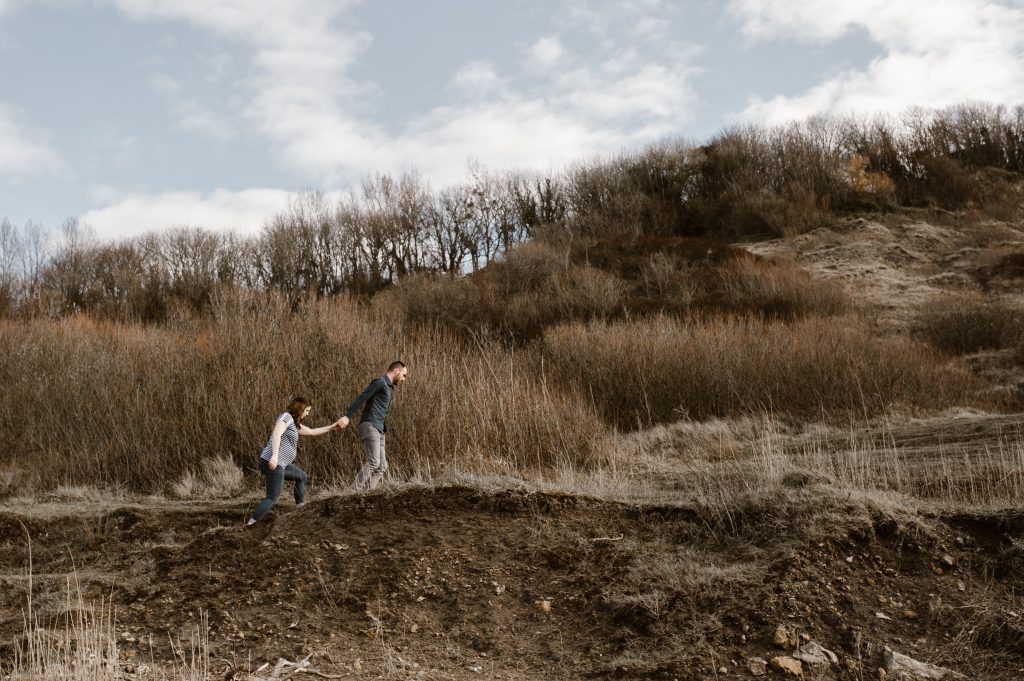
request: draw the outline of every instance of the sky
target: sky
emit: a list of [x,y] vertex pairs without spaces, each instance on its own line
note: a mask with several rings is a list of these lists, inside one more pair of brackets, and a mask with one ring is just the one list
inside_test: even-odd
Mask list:
[[369,174],[417,171],[434,189],[465,180],[470,161],[491,169],[559,170],[576,161],[632,150],[666,139],[701,142],[731,125],[784,123],[817,114],[900,113],[910,106],[940,107],[973,100],[1013,106],[1024,103],[1024,0],[471,0],[0,0],[0,216],[19,226],[30,220],[55,228],[67,218],[78,217],[101,237],[118,238],[185,225],[253,233],[299,190],[345,191]]

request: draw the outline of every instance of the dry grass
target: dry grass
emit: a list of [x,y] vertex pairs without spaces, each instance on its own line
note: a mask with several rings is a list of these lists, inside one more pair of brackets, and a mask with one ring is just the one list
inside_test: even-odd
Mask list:
[[[96,607],[85,602],[69,580],[64,614],[45,625],[33,617],[30,591],[24,636],[16,649],[15,658],[9,669],[0,663],[0,673],[7,672],[9,681],[120,681],[126,677],[120,655],[114,609],[109,603],[102,602]],[[141,674],[156,673],[153,678],[181,681],[206,681],[210,676],[208,621],[204,615],[192,632],[188,644],[171,642],[177,657],[172,670],[155,670],[144,664],[138,666]]]
[[870,417],[898,405],[938,409],[968,401],[974,382],[966,368],[952,364],[923,345],[900,337],[877,338],[858,319],[806,319],[790,324],[752,319],[681,321],[664,317],[634,322],[567,324],[551,329],[543,337],[542,352],[547,370],[564,382],[576,385],[609,421],[628,429],[690,417],[700,419],[767,412],[808,417]]
[[[212,321],[183,321],[167,327],[125,325],[82,318],[0,323],[0,380],[5,386],[0,405],[10,423],[31,423],[20,440],[20,461],[39,476],[37,484],[45,490],[63,484],[122,484],[134,489],[159,490],[192,472],[193,480],[179,491],[193,495],[197,478],[205,488],[221,485],[207,462],[211,451],[229,457],[232,466],[252,470],[274,421],[292,395],[303,394],[314,402],[311,424],[320,425],[340,416],[359,392],[393,360],[401,357],[411,368],[412,378],[399,389],[389,425],[389,456],[395,475],[434,474],[452,467],[473,472],[544,475],[544,470],[566,465],[586,469],[605,464],[610,454],[603,442],[608,429],[586,403],[537,377],[527,356],[495,346],[466,345],[442,331],[406,332],[404,327],[339,300],[309,304],[293,315],[284,301],[274,297],[239,295],[214,301]],[[303,438],[300,459],[319,480],[352,476],[360,460],[354,429],[318,438]]]
[[244,472],[229,457],[221,456],[204,461],[199,467],[198,472],[194,472],[190,469],[185,471],[180,479],[171,486],[171,494],[178,499],[215,498],[221,498],[233,496],[242,488],[244,481]]
[[947,508],[980,507],[1003,507],[1016,504],[1024,493],[1024,447],[1018,439],[1004,439],[981,451],[972,448],[951,446],[930,456],[895,446],[885,447],[871,446],[852,437],[849,446],[841,449],[811,445],[796,452],[787,450],[769,436],[759,451],[756,460],[762,472],[774,471],[776,480],[792,471],[813,472],[808,479],[826,480],[840,488],[897,493],[905,497],[936,502]]
[[402,320],[411,325],[443,328],[460,335],[478,340],[497,338],[523,341],[536,337],[545,327],[563,320],[606,318],[620,311],[629,284],[612,273],[590,266],[567,266],[563,255],[547,244],[532,241],[513,249],[504,260],[493,263],[485,270],[464,278],[426,275],[417,275],[378,295],[374,301],[375,308],[400,312]]
[[841,286],[833,281],[816,278],[790,260],[766,260],[750,254],[728,261],[711,274],[710,303],[728,311],[741,313],[756,312],[772,318],[791,319],[812,315],[832,316],[849,312],[852,306],[849,296]]
[[933,298],[923,305],[918,314],[915,326],[916,335],[942,350],[955,354],[968,354],[980,351],[1006,348],[1024,342],[1024,310],[1018,305],[1003,300],[989,298],[979,294],[947,294]]

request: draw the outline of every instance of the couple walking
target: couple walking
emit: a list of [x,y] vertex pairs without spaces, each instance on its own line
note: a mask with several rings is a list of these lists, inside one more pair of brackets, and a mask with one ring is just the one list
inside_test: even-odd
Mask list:
[[260,456],[259,469],[266,482],[266,496],[255,509],[247,525],[255,524],[276,504],[286,479],[294,481],[296,509],[304,505],[307,473],[293,463],[297,456],[299,435],[318,436],[347,427],[359,408],[364,408],[356,432],[363,446],[364,462],[354,481],[355,490],[372,489],[377,486],[388,469],[385,450],[386,438],[386,417],[392,404],[394,387],[405,381],[409,370],[400,360],[390,365],[386,374],[373,380],[348,408],[346,414],[331,424],[312,429],[301,422],[311,413],[311,404],[304,397],[295,397],[289,404],[285,412],[278,417],[268,442]]

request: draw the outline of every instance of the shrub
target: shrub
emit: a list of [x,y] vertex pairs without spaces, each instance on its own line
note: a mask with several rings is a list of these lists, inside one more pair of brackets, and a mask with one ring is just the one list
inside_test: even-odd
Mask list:
[[980,351],[1010,347],[1019,342],[1024,332],[1024,324],[1020,307],[1001,300],[990,300],[979,294],[945,294],[931,299],[921,306],[915,321],[915,334],[936,347],[953,354],[968,354]]
[[500,296],[506,296],[542,287],[554,275],[567,269],[566,255],[547,242],[539,241],[530,241],[516,246],[508,252],[499,260],[488,266],[488,276],[494,280]]
[[831,316],[847,312],[850,306],[849,296],[838,283],[814,277],[791,260],[767,260],[750,254],[723,263],[708,275],[707,303],[722,310],[744,314],[754,312],[773,318],[790,319],[811,315]]
[[949,363],[919,343],[901,337],[877,338],[857,319],[836,320],[809,318],[790,324],[753,319],[716,319],[685,321],[661,317],[647,320],[564,324],[546,331],[541,348],[546,368],[565,385],[574,387],[592,398],[596,407],[608,421],[624,429],[671,421],[683,415],[698,419],[770,412],[797,416],[841,418],[878,415],[893,407],[941,408],[968,400],[974,383],[967,368]]
[[[476,281],[471,277],[458,278],[447,275],[421,273],[405,278],[398,286],[382,291],[373,298],[373,307],[378,314],[392,318],[396,324],[405,323],[428,327],[437,326],[459,332],[478,332],[482,327],[494,323],[490,296],[486,287],[475,286]],[[479,280],[480,275],[471,275]]]
[[645,294],[650,300],[663,309],[685,309],[693,303],[698,294],[699,286],[697,281],[696,268],[680,263],[678,259],[669,253],[655,252],[641,267],[640,278]]
[[593,267],[574,267],[566,272],[552,277],[549,289],[540,293],[554,296],[552,303],[560,312],[562,319],[586,319],[607,317],[621,305],[625,289],[624,282],[615,275]]

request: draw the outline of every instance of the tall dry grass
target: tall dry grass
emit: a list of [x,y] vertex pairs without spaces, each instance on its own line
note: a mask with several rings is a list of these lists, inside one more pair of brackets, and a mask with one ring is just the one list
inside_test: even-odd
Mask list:
[[936,296],[925,302],[919,310],[914,325],[915,334],[941,350],[955,354],[968,354],[980,351],[1007,348],[1024,342],[1024,310],[1021,306],[1002,299],[992,299],[980,294],[959,293]]
[[809,316],[832,316],[849,312],[853,306],[849,295],[841,285],[834,281],[815,277],[792,260],[780,259],[768,260],[749,253],[726,261],[708,273],[704,306],[741,314],[754,313],[777,319],[793,319]]
[[[303,394],[315,404],[310,421],[315,426],[338,418],[370,380],[382,374],[393,359],[403,359],[411,369],[411,379],[398,389],[389,424],[389,458],[395,475],[426,475],[453,467],[485,473],[537,472],[557,466],[595,467],[611,456],[601,439],[607,428],[585,402],[534,376],[527,356],[495,346],[482,349],[464,344],[443,331],[407,331],[399,321],[369,313],[343,300],[311,302],[292,315],[287,301],[275,296],[236,294],[213,299],[210,320],[182,320],[166,327],[126,325],[83,318],[0,323],[0,413],[17,465],[37,471],[39,485],[47,489],[63,484],[114,484],[136,489],[160,489],[191,472],[195,480],[214,479],[203,471],[208,461],[227,456],[236,464],[253,470],[275,419],[293,395]],[[301,441],[300,460],[318,479],[352,475],[361,458],[354,429]]]
[[818,424],[797,426],[763,414],[705,421],[679,421],[621,435],[617,445],[624,455],[616,485],[597,486],[612,496],[634,499],[664,499],[666,494],[724,513],[734,512],[752,499],[764,499],[805,488],[829,488],[834,497],[849,499],[851,492],[870,503],[914,509],[927,507],[940,510],[1003,509],[1017,505],[1024,492],[1024,446],[1018,426],[985,443],[958,441],[956,430],[973,432],[978,416],[946,414],[929,419],[935,434],[908,438],[900,432],[904,422],[890,423],[888,419],[840,425]]
[[899,406],[932,409],[968,402],[975,384],[967,368],[950,362],[922,344],[901,337],[879,338],[858,318],[807,318],[791,323],[772,322],[757,318],[728,318],[686,321],[662,317],[647,320],[564,324],[546,331],[541,345],[545,371],[563,382],[576,385],[609,421],[627,429],[689,417],[698,419],[765,412],[815,418],[872,417]]
[[[46,621],[34,616],[31,588],[28,595],[24,634],[16,644],[14,660],[8,665],[0,662],[0,674],[11,681],[118,681],[133,677],[125,673],[126,662],[122,660],[118,640],[115,610],[109,602],[87,603],[82,596],[80,586],[68,579],[63,613]],[[189,643],[170,641],[176,657],[172,669],[155,669],[145,664],[138,665],[139,675],[176,681],[205,681],[211,677],[211,667],[208,617],[204,611],[198,624],[192,628]]]

